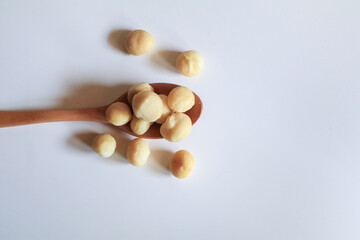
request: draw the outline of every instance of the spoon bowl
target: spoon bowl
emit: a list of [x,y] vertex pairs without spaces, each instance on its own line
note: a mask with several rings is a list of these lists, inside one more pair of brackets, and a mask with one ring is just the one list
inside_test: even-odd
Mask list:
[[[125,132],[134,136],[139,137],[150,139],[156,139],[163,138],[160,133],[160,124],[154,123],[152,124],[147,132],[142,135],[138,135],[134,133],[133,133],[130,127],[130,123],[128,123],[124,125],[118,127]],[[191,120],[193,125],[194,125],[199,118],[202,112],[203,105],[200,98],[194,92],[195,99],[195,103],[193,107],[185,113],[189,116]],[[168,95],[173,88],[180,86],[180,85],[173,84],[169,83],[151,83],[153,84],[149,84],[154,88],[155,93],[160,94]],[[125,103],[129,105],[129,103],[127,99],[127,92],[123,94],[114,102],[121,102]]]
[[[105,106],[92,108],[69,110],[49,110],[27,111],[0,111],[0,127],[8,127],[48,122],[69,121],[91,121],[108,123],[105,116],[105,111],[111,104]],[[158,139],[163,138],[160,133],[160,124],[153,123],[147,132],[142,135],[138,135],[132,132],[130,126],[130,122],[126,124],[118,127],[123,131],[134,136],[150,139]],[[195,103],[193,107],[185,113],[190,117],[193,126],[199,118],[202,112],[203,105],[200,98],[194,92],[195,99]],[[157,94],[161,94],[168,95],[172,89],[179,86],[179,85],[168,83],[152,83],[151,85]],[[127,98],[127,92],[124,92],[115,102],[122,102],[129,105]]]

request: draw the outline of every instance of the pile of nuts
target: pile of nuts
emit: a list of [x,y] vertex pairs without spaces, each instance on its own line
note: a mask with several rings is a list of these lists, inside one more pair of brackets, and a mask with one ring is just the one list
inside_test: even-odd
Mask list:
[[[154,88],[147,83],[144,82],[131,86],[127,94],[127,98],[129,105],[122,102],[116,102],[112,104],[107,108],[105,113],[107,121],[116,126],[121,126],[130,122],[130,129],[137,135],[144,135],[153,123],[161,124],[160,131],[161,135],[167,140],[171,142],[179,142],[188,136],[191,131],[192,126],[192,122],[189,116],[185,112],[191,109],[195,103],[195,97],[192,91],[186,87],[180,86],[173,88],[168,95],[159,94],[155,93]],[[152,50],[154,44],[154,40],[151,34],[142,30],[136,30],[129,33],[125,41],[125,48],[131,54],[137,56],[144,54]],[[178,56],[176,63],[176,67],[180,73],[186,76],[194,76],[201,72],[204,65],[204,61],[202,55],[196,51],[187,51]],[[185,178],[193,171],[195,159],[186,149],[175,152],[170,161],[169,167],[171,172],[176,178]],[[137,166],[143,166],[147,161],[150,154],[150,150],[146,141],[142,138],[135,138],[128,143],[127,152],[127,158],[132,165]],[[116,148],[116,140],[108,133],[97,135],[93,140],[92,145],[93,150],[104,157],[110,157],[114,152]]]

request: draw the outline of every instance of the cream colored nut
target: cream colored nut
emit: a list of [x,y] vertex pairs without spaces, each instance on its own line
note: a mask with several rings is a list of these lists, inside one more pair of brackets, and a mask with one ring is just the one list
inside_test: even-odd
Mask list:
[[200,52],[192,50],[190,51],[186,51],[179,55],[176,61],[176,66],[179,72],[184,75],[189,77],[194,76],[198,74],[202,71],[204,64],[204,59]]
[[137,118],[140,118],[148,122],[153,122],[157,120],[157,119],[161,117],[163,110],[163,104],[161,99],[158,94],[155,93],[151,91],[142,91],[134,96],[132,103],[133,111]]
[[169,165],[171,173],[176,177],[179,178],[186,178],[192,171],[193,170],[195,161],[194,158],[188,151],[184,150],[178,150],[172,157],[170,161],[170,165]]
[[129,33],[125,41],[125,47],[130,54],[137,56],[147,53],[153,49],[154,44],[154,40],[151,34],[143,30],[136,30]]
[[131,140],[127,148],[127,158],[131,164],[133,164],[135,166],[141,166],[145,164],[150,154],[150,150],[146,141],[142,138],[137,138],[132,140]]
[[192,91],[186,87],[181,86],[173,89],[171,91],[168,96],[168,104],[170,108],[176,112],[185,112],[192,108],[193,107],[195,103],[195,99],[194,95]]
[[127,97],[129,104],[132,104],[133,97],[138,93],[142,91],[148,90],[153,91],[154,91],[153,87],[147,83],[145,82],[143,82],[132,86],[129,90],[127,96]]
[[104,157],[110,157],[114,152],[116,148],[116,142],[114,138],[110,134],[104,133],[105,134],[100,134],[95,137],[92,142],[92,147],[95,152]]
[[130,108],[127,104],[121,102],[117,102],[112,104],[107,108],[106,113],[106,117],[107,121],[116,126],[120,126],[124,125],[130,121],[132,117],[132,114]]
[[172,110],[169,108],[168,103],[168,97],[166,95],[160,94],[159,95],[159,96],[161,99],[163,103],[163,110],[162,114],[160,118],[156,120],[156,123],[160,124],[164,123],[167,117],[172,114]]
[[191,131],[192,126],[192,122],[189,116],[183,113],[174,113],[166,119],[166,121],[161,125],[160,130],[161,135],[167,140],[171,142],[177,142],[183,140]]
[[133,132],[138,135],[143,135],[150,127],[152,123],[146,121],[140,118],[138,118],[134,115],[130,123],[130,127]]

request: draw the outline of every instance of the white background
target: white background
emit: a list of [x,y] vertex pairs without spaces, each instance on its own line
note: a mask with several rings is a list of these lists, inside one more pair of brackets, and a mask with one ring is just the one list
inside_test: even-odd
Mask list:
[[[77,122],[52,123],[0,129],[0,239],[250,239],[263,240],[332,239],[351,240],[360,238],[360,6],[359,0],[247,1],[123,1],[109,0],[89,1],[1,0],[0,5],[0,110],[77,108],[104,105],[115,99],[131,84],[141,82],[169,82],[188,86],[202,98],[205,111],[187,139],[177,144],[155,139],[148,142],[153,153],[146,166],[138,168],[130,165],[123,156],[130,136],[99,123]],[[137,57],[122,53],[121,38],[127,30],[144,29],[153,34],[157,45],[149,54]],[[202,52],[206,61],[204,71],[196,77],[187,78],[178,74],[172,64],[177,52],[192,49]],[[166,159],[178,149],[188,149],[196,159],[195,169],[189,178],[182,180],[174,178],[166,168]],[[92,152],[88,144],[93,134],[110,131],[118,140],[119,149],[113,157],[105,159]]]

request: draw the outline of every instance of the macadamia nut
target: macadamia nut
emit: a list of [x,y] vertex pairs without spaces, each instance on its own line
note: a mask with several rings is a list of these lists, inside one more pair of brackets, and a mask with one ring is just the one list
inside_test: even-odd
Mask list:
[[129,33],[125,41],[125,47],[130,54],[137,56],[147,53],[153,49],[154,44],[154,40],[151,34],[143,30],[136,30]]
[[161,125],[160,130],[161,135],[167,140],[171,142],[177,142],[183,140],[191,131],[192,126],[192,122],[189,116],[183,113],[174,113],[167,118],[165,122]]
[[130,123],[130,127],[131,129],[135,134],[140,135],[144,134],[150,127],[152,123],[146,121],[140,118],[138,118],[134,115]]
[[133,111],[137,118],[140,118],[148,122],[153,122],[157,120],[157,119],[161,117],[163,110],[163,104],[161,99],[158,94],[155,93],[147,90],[148,91],[143,91],[135,95],[132,102]]
[[202,71],[204,64],[204,59],[200,52],[192,50],[190,51],[186,51],[179,55],[176,61],[176,66],[179,72],[184,75],[189,77],[194,76],[198,74]]
[[116,148],[116,142],[114,138],[109,134],[105,133],[107,134],[100,134],[95,137],[92,142],[92,147],[95,152],[104,157],[110,157],[114,152]]
[[130,142],[127,148],[127,158],[131,164],[133,164],[135,166],[141,166],[145,164],[150,154],[150,150],[146,141],[142,138],[137,138],[130,141]]
[[132,113],[129,106],[126,104],[121,102],[117,102],[112,104],[107,108],[106,113],[106,119],[112,124],[116,126],[121,126],[127,123],[131,120],[132,116]]
[[176,112],[185,112],[192,108],[194,106],[195,102],[195,98],[193,92],[189,89],[186,87],[180,86],[171,90],[171,91],[168,96],[168,104],[170,108]]
[[180,150],[175,153],[172,157],[170,161],[170,165],[169,165],[171,173],[176,177],[179,178],[186,178],[192,171],[193,170],[195,161],[194,158],[188,151],[184,150]]
[[129,104],[132,104],[133,97],[138,93],[142,91],[148,90],[153,91],[154,91],[153,87],[147,83],[145,82],[143,82],[132,86],[129,90],[127,96],[127,97]]
[[166,95],[160,94],[159,95],[159,96],[161,99],[163,103],[163,110],[162,114],[160,118],[156,120],[156,123],[161,124],[165,122],[166,118],[170,115],[171,115],[172,111],[169,107],[168,104],[168,97]]

